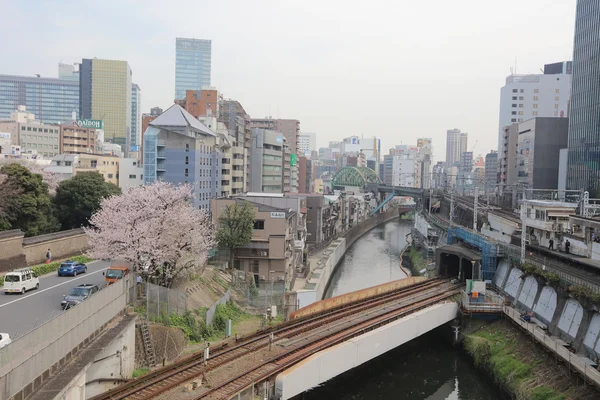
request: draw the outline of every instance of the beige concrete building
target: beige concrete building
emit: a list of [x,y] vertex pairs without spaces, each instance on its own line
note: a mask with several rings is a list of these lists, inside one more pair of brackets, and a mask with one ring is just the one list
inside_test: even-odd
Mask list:
[[60,153],[59,143],[60,133],[60,125],[44,124],[40,121],[35,119],[35,115],[26,111],[26,106],[19,106],[17,110],[11,114],[10,119],[0,121],[0,132],[6,132],[11,134],[11,144],[20,146],[22,152],[30,150],[37,152],[39,157],[51,158]]
[[117,156],[113,156],[96,154],[62,154],[54,157],[50,165],[44,169],[45,171],[63,175],[68,179],[78,173],[86,171],[97,171],[104,177],[105,181],[112,183],[119,186],[119,163],[121,159]]
[[60,143],[59,148],[61,154],[77,154],[94,153],[101,150],[98,145],[98,137],[95,129],[82,127],[75,120],[69,124],[64,124],[60,126]]
[[[234,267],[252,275],[259,284],[271,281],[281,283],[286,282],[286,287],[290,288],[290,283],[294,275],[298,257],[295,256],[294,241],[296,237],[297,216],[296,212],[271,206],[248,201],[252,205],[255,215],[254,229],[251,242],[245,246],[236,250]],[[245,200],[239,199],[212,199],[212,216],[215,226],[220,226],[220,218],[226,207],[235,203],[242,205]]]

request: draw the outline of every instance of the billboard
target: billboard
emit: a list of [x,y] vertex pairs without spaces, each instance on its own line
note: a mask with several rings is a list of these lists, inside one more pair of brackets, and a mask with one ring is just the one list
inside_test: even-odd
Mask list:
[[417,141],[417,146],[418,148],[427,147],[431,147],[432,139],[430,138],[418,138]]
[[77,119],[77,124],[84,128],[103,129],[103,121],[101,120],[82,119],[78,120]]
[[281,136],[276,136],[276,143],[281,143],[279,144],[283,143],[283,137]]
[[297,163],[297,154],[293,153],[291,154],[290,155],[290,166],[295,166]]

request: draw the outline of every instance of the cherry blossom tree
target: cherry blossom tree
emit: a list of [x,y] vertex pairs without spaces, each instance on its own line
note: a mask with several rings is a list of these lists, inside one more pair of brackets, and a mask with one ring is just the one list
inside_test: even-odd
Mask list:
[[144,275],[156,277],[162,285],[170,287],[177,278],[183,278],[197,267],[206,263],[209,251],[216,246],[212,221],[207,213],[194,207],[191,203],[193,197],[191,185],[174,186],[163,182],[157,182],[151,185],[135,187],[123,194],[106,198],[101,203],[101,209],[90,218],[90,227],[85,229],[89,237],[89,256],[98,259],[124,260],[132,264],[134,271]]

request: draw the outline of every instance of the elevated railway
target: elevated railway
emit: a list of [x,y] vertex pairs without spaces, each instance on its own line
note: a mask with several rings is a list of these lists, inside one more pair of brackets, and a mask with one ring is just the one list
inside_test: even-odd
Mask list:
[[202,383],[189,399],[226,399],[253,385],[270,379],[280,372],[315,353],[439,302],[445,301],[459,293],[463,284],[453,284],[446,277],[427,280],[362,300],[348,303],[337,307],[260,330],[253,334],[237,338],[210,348],[210,356],[206,361],[203,352],[196,353],[97,396],[92,400],[118,400],[122,399],[139,400],[158,398],[170,398],[169,392],[189,381],[201,379]]

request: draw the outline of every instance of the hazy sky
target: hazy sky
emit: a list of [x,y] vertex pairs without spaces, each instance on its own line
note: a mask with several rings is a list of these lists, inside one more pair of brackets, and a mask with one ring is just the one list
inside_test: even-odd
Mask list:
[[318,146],[353,135],[376,136],[381,138],[384,153],[395,144],[416,144],[416,137],[432,137],[436,161],[445,158],[445,130],[456,127],[469,133],[469,149],[479,140],[474,152],[484,154],[497,146],[499,91],[516,60],[518,73],[536,73],[547,63],[571,59],[576,0],[453,0],[286,1],[252,0],[187,1],[67,0],[48,1],[32,0],[20,2],[0,0],[0,8],[4,17],[0,26],[0,73],[57,77],[57,62],[71,63],[94,57],[127,60],[133,71],[133,79],[142,89],[142,111],[147,113],[152,106],[169,107],[174,96],[175,36],[212,39],[212,83],[226,96],[240,101],[250,115],[300,119],[302,130],[317,133]]

